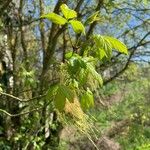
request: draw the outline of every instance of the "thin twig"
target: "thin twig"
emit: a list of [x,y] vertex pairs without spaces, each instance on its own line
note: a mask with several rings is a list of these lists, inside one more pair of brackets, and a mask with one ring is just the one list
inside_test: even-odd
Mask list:
[[32,112],[37,111],[43,108],[41,107],[33,109],[32,110],[20,113],[16,114],[12,114],[6,111],[7,110],[0,109],[0,112],[2,112],[7,115],[11,117],[15,117],[23,115],[28,114]]
[[0,95],[4,95],[9,97],[15,100],[22,102],[29,102],[29,101],[42,98],[46,96],[46,94],[40,95],[36,97],[32,97],[34,98],[24,100],[20,98],[10,94],[2,92],[0,92]]

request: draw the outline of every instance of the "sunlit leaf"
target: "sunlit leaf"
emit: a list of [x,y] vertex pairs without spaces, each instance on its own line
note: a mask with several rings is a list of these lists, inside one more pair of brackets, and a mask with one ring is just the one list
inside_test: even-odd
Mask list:
[[125,44],[119,40],[115,38],[107,36],[104,36],[103,35],[104,39],[108,40],[111,44],[113,49],[117,50],[122,53],[128,54],[128,52],[127,48]]
[[69,59],[73,56],[73,52],[67,52],[65,55],[66,60],[67,59]]
[[76,18],[77,16],[77,12],[71,9],[70,10],[66,4],[62,4],[61,7],[60,7],[62,12],[64,16],[67,20],[70,19]]
[[93,94],[88,88],[87,90],[81,97],[81,107],[86,110],[87,109],[88,109],[94,106],[94,99]]
[[86,69],[86,67],[87,67],[85,62],[79,57],[71,57],[70,61],[69,59],[68,71],[70,74],[74,74],[74,75],[79,72],[82,68]]
[[99,52],[98,53],[102,55],[102,56],[99,57],[103,58],[104,55],[108,57],[109,59],[111,57],[112,53],[112,46],[109,40],[100,35],[95,35],[93,39],[94,39],[95,44],[97,52],[98,50]]
[[79,74],[78,75],[79,79],[79,83],[82,85],[86,83],[87,81],[88,76],[88,72],[87,69],[81,69]]
[[71,25],[75,33],[81,33],[85,34],[85,29],[83,24],[79,21],[75,20],[72,20],[68,22],[71,24]]
[[107,57],[107,55],[105,51],[103,50],[105,49],[99,49],[99,52],[100,56],[99,57],[101,61],[104,57]]
[[51,21],[56,24],[63,25],[67,23],[67,20],[61,16],[56,14],[57,13],[48,13],[50,14],[42,15],[41,18],[45,18],[50,20]]
[[105,57],[109,58],[110,59],[112,54],[112,50],[117,50],[122,53],[128,54],[128,51],[126,45],[117,39],[112,37],[108,36],[94,35],[93,37],[95,44],[96,54],[98,54],[98,56],[100,60],[104,58]]

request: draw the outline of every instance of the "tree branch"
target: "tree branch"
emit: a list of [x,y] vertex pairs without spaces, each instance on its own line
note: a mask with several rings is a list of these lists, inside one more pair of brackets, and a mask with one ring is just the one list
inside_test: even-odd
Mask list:
[[33,109],[32,110],[20,113],[16,114],[12,114],[6,111],[7,110],[0,109],[0,113],[1,112],[11,117],[18,117],[19,116],[28,114],[32,112],[41,110],[43,108],[41,107]]
[[124,67],[122,68],[124,69],[122,69],[113,76],[107,80],[106,81],[105,80],[103,84],[105,85],[113,80],[124,72],[128,67],[130,63],[131,59],[135,52],[138,47],[141,46],[142,43],[147,36],[149,36],[150,32],[148,32],[138,43],[137,45],[132,47],[133,48],[129,48],[132,50],[128,59]]
[[29,101],[42,98],[46,96],[46,94],[40,95],[36,97],[32,97],[34,98],[24,100],[20,98],[10,94],[2,92],[0,92],[0,95],[3,95],[11,98],[17,101],[22,102],[29,102]]
[[[88,39],[91,34],[93,31],[93,30],[97,24],[97,21],[94,21],[90,26],[88,31],[86,35],[86,39]],[[103,4],[103,0],[99,0],[99,1],[95,10],[95,11],[99,11]]]

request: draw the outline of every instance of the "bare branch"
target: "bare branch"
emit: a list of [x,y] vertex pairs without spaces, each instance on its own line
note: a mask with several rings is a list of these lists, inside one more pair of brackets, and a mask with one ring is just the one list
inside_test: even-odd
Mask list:
[[6,111],[7,110],[0,109],[0,113],[1,112],[11,117],[18,117],[19,116],[28,114],[32,112],[41,110],[43,108],[41,107],[33,109],[32,110],[20,113],[16,114],[12,114]]
[[22,102],[29,102],[29,101],[42,98],[46,96],[46,94],[40,95],[36,97],[32,97],[34,98],[24,100],[20,98],[13,95],[7,93],[1,92],[0,95],[8,96],[9,97],[17,101]]

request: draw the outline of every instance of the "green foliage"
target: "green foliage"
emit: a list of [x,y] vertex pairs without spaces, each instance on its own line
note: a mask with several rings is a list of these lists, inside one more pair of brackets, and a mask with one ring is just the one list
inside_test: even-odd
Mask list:
[[[118,93],[122,93],[122,96],[120,97],[120,101],[110,105],[109,103],[109,109],[100,109],[97,105],[97,112],[96,110],[92,113],[97,120],[98,125],[101,130],[107,131],[107,128],[111,128],[112,122],[116,122],[117,123],[124,120],[124,119],[128,119],[132,121],[129,125],[125,126],[123,131],[119,133],[118,131],[115,136],[115,140],[119,142],[124,150],[134,150],[132,149],[139,150],[145,150],[149,149],[150,135],[150,128],[149,124],[150,120],[149,107],[149,92],[150,84],[149,79],[145,76],[144,76],[141,81],[139,73],[133,78],[137,80],[132,80],[132,82],[128,82],[128,80],[124,82],[120,81],[118,81],[111,83],[104,87],[101,91],[105,100],[104,103],[111,100],[112,101],[114,100],[112,95],[116,95],[115,98],[117,98]],[[138,70],[138,72],[140,72],[144,75],[143,69],[142,71]],[[127,74],[125,73],[126,76],[130,75],[130,73]],[[133,71],[129,69],[128,71],[132,72]],[[125,80],[126,79],[124,75],[123,75]]]
[[51,86],[50,87],[48,91],[47,90],[46,98],[48,101],[52,101],[53,98],[55,108],[59,110],[59,111],[63,111],[64,108],[66,103],[66,100],[70,100],[68,101],[73,102],[75,96],[75,92],[68,87],[64,85],[59,84],[55,84]]
[[55,13],[48,13],[50,14],[42,15],[41,18],[46,18],[53,22],[54,23],[61,25],[63,25],[67,23],[67,20],[59,15],[58,15]]
[[120,41],[114,38],[108,36],[94,35],[93,38],[95,45],[94,49],[95,49],[97,57],[101,60],[105,57],[110,59],[110,58],[112,54],[112,50],[114,50],[112,49],[117,50],[122,53],[128,54],[128,51],[126,46]]
[[68,65],[67,69],[70,76],[70,78],[77,80],[78,83],[81,87],[80,88],[88,82],[90,83],[88,84],[92,84],[96,82],[101,86],[103,83],[102,77],[101,76],[95,69],[96,60],[92,57],[82,57],[78,55],[75,55],[71,57],[68,61]]
[[35,87],[36,85],[36,81],[34,80],[35,78],[35,71],[34,70],[28,71],[27,71],[23,65],[22,65],[20,69],[20,73],[19,71],[20,74],[19,74],[21,78],[24,85],[27,86]]
[[58,88],[58,84],[53,84],[55,85],[51,85],[47,92],[46,97],[47,100],[51,100],[53,96],[55,96],[57,92]]
[[72,28],[73,28],[74,32],[78,34],[81,33],[85,34],[85,30],[84,26],[80,21],[74,20],[77,16],[77,12],[71,9],[70,10],[66,4],[62,4],[60,7],[61,10],[64,16],[63,18],[62,16],[55,14],[57,13],[51,13],[44,15],[41,16],[41,18],[46,18],[53,22],[53,23],[61,25],[70,24],[71,24]]
[[98,35],[94,35],[93,39],[95,43],[96,50],[99,57],[101,59],[105,56],[109,58],[111,57],[112,51],[112,47],[110,41],[103,37],[104,36]]
[[[39,21],[39,30],[37,30],[37,22],[33,22],[37,20],[37,10],[39,13],[46,12],[43,1],[35,2],[35,13],[25,8],[30,3],[23,2],[23,10],[19,6],[19,10],[15,6],[11,12],[4,11],[4,16],[0,21],[0,28],[6,37],[1,37],[4,44],[0,45],[2,49],[6,47],[6,51],[9,50],[11,56],[10,60],[13,71],[14,87],[7,90],[12,96],[10,96],[14,101],[7,101],[6,96],[0,95],[2,99],[1,106],[5,108],[11,113],[17,113],[28,112],[15,118],[6,117],[2,115],[2,123],[0,122],[0,148],[3,149],[50,149],[44,145],[53,143],[50,138],[54,138],[54,143],[56,143],[60,128],[57,118],[61,114],[65,119],[60,123],[69,119],[71,127],[72,123],[81,133],[89,136],[89,130],[93,130],[93,126],[89,124],[90,117],[86,113],[92,114],[93,109],[89,109],[99,102],[94,102],[94,98],[99,91],[107,98],[108,106],[112,95],[122,89],[123,83],[116,84],[114,81],[112,84],[102,88],[103,82],[100,71],[98,72],[96,68],[103,63],[104,58],[110,59],[113,54],[113,50],[117,50],[119,53],[128,54],[126,46],[120,41],[112,37],[99,35],[91,35],[86,36],[86,26],[88,31],[91,24],[100,20],[99,15],[99,11],[93,12],[93,3],[88,11],[83,10],[80,16],[77,17],[77,12],[71,9],[66,4],[62,4],[58,9],[58,5],[63,2],[59,1],[56,6],[54,1],[56,7],[50,6],[50,10],[52,9],[59,14],[53,12],[41,15],[41,19],[49,19],[54,25],[56,32],[48,29],[52,25],[42,20]],[[148,102],[145,100],[149,98],[145,93],[149,86],[148,81],[142,78],[142,80],[128,86],[122,92],[128,91],[127,95],[123,100],[116,103],[108,109],[106,107],[96,112],[96,117],[98,121],[92,123],[100,125],[100,129],[105,129],[115,122],[121,121],[127,117],[133,121],[125,133],[115,137],[121,144],[124,147],[128,149],[145,149],[149,148],[149,141],[150,135],[149,124],[150,118],[148,110],[149,109]],[[116,21],[110,14],[116,10],[125,11],[121,6],[122,2],[118,1],[114,3],[114,1],[104,1],[102,5],[109,14],[108,18],[109,24]],[[131,67],[132,72],[125,72],[129,80],[136,79],[136,67]],[[16,8],[21,14],[19,29],[17,20],[13,21],[15,13],[13,12]],[[61,53],[57,49],[61,50],[63,58],[57,61],[56,55]],[[80,10],[84,7],[77,6],[78,0],[76,4],[70,3]],[[86,18],[85,12],[92,12],[93,14]],[[22,61],[24,63],[23,67],[18,67]],[[27,100],[25,103],[20,101],[21,98]],[[84,23],[78,19],[85,19]],[[147,24],[147,21],[144,17],[143,21]],[[73,37],[73,30],[77,35]],[[1,135],[4,136],[5,140],[1,139]],[[118,15],[120,19],[119,23],[122,21],[120,15]],[[41,109],[33,111],[36,107]],[[13,95],[18,96],[18,98],[13,98]],[[37,9],[36,7],[39,2],[40,5]],[[125,28],[127,22],[124,19]],[[10,32],[4,32],[7,28]],[[18,31],[21,32],[18,39]],[[57,115],[51,115],[55,111]],[[0,85],[0,92],[3,91]],[[6,140],[10,139],[11,144]],[[112,9],[113,5],[117,9]],[[47,38],[49,32],[51,36]],[[114,28],[113,32],[117,35]],[[143,41],[140,45],[144,46]],[[70,31],[71,26],[71,33],[64,30]],[[56,81],[56,84],[50,85]],[[33,70],[34,66],[37,68]],[[121,29],[119,24],[118,28]],[[136,30],[141,27],[140,25]],[[49,133],[51,135],[47,137]],[[27,58],[34,57],[31,59]]]
[[81,97],[81,107],[85,110],[86,110],[94,106],[94,97],[92,92],[88,89],[87,90]]
[[147,144],[143,144],[142,146],[137,147],[137,150],[149,150],[150,148],[150,144],[148,142]]
[[72,20],[68,22],[71,24],[71,25],[75,33],[84,33],[85,35],[85,29],[83,25],[80,21],[74,20]]
[[77,17],[77,12],[71,9],[70,10],[66,4],[62,4],[61,7],[60,7],[62,12],[64,16],[67,20],[72,19]]
[[107,36],[104,36],[102,37],[111,43],[111,48],[117,50],[122,53],[127,54],[128,54],[128,51],[126,45],[119,40],[115,38]]
[[89,75],[90,74],[93,78],[93,79],[97,81],[100,86],[104,85],[103,84],[103,81],[101,76],[95,69],[93,65],[89,63],[87,68],[88,68]]
[[73,102],[74,98],[74,96],[75,96],[73,91],[72,91],[67,87],[63,85],[59,85],[57,91],[57,92],[54,99],[54,104],[57,110],[58,108],[59,111],[63,111],[63,110],[65,106],[66,100],[70,100],[68,101]]

